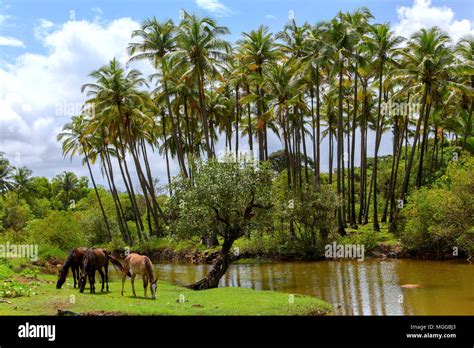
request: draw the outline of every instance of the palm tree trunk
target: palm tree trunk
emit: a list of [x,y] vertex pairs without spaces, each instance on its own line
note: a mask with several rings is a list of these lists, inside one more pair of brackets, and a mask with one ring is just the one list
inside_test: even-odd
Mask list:
[[428,90],[427,86],[425,86],[422,98],[422,102],[421,113],[417,122],[416,128],[413,141],[411,152],[406,165],[404,179],[402,186],[401,199],[405,202],[406,197],[408,190],[410,175],[413,164],[414,159],[418,141],[420,134],[419,135],[422,121],[424,117],[424,113],[426,105]]
[[99,205],[106,225],[108,236],[110,242],[112,240],[112,236],[110,226],[103,206],[102,201],[99,194],[91,168],[87,152],[84,146],[82,144],[82,147],[85,157],[86,162],[94,189],[94,190],[96,194]]
[[[342,167],[343,145],[343,100],[342,89],[343,71],[343,67],[342,62],[339,62],[340,65],[339,70],[338,100],[338,107],[337,130],[337,194],[342,196]],[[342,235],[346,234],[344,226],[343,215],[343,208],[341,204],[337,209],[337,213],[338,233]]]

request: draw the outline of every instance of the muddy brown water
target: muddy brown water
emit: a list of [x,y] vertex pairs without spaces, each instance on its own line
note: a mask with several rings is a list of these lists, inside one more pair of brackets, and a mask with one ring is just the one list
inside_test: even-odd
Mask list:
[[[270,290],[318,297],[332,304],[336,315],[474,315],[474,265],[458,262],[420,261],[416,260],[396,260],[337,261],[301,262],[283,262],[240,264],[233,264],[221,281],[220,286],[237,286],[262,290]],[[192,283],[202,278],[210,269],[211,265],[174,264],[154,264],[159,279],[183,285]],[[412,284],[418,287],[404,288],[405,284]]]

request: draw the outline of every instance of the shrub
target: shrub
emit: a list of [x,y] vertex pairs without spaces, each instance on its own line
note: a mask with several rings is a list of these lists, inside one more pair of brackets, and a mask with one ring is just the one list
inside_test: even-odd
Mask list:
[[400,223],[397,228],[401,235],[401,242],[409,252],[420,254],[433,255],[439,257],[453,256],[454,247],[458,249],[460,255],[464,254],[468,255],[474,253],[474,175],[474,158],[464,154],[456,161],[452,161],[448,164],[445,174],[436,181],[433,188],[423,188],[413,193],[409,198],[408,204],[401,212]]
[[73,213],[64,211],[52,211],[46,218],[39,220],[33,220],[28,223],[25,232],[27,233],[30,243],[41,245],[53,245],[62,250],[66,251],[81,246],[88,245],[87,241],[79,224]]

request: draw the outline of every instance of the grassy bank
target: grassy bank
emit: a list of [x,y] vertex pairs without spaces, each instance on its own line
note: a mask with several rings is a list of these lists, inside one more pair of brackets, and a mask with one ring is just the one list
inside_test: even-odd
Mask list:
[[[320,315],[328,313],[331,309],[330,305],[319,299],[312,297],[295,295],[291,298],[288,294],[269,291],[259,291],[236,287],[220,288],[202,291],[194,291],[159,280],[156,300],[147,299],[143,298],[143,288],[141,279],[135,282],[135,288],[138,296],[133,298],[130,282],[127,278],[124,297],[120,295],[121,283],[117,278],[109,282],[110,292],[89,294],[88,289],[82,294],[72,286],[72,277],[68,279],[61,290],[55,288],[56,275],[38,274],[34,276],[20,276],[17,272],[13,275],[8,272],[8,277],[0,280],[0,284],[9,284],[12,280],[17,284],[29,289],[29,295],[18,297],[0,297],[0,315],[57,315],[58,311],[69,311],[75,314],[86,315]],[[95,287],[100,289],[100,284]]]

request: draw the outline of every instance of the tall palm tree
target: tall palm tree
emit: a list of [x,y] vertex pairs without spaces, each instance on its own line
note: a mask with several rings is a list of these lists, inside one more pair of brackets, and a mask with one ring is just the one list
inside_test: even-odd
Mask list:
[[112,240],[112,235],[110,227],[95,180],[92,170],[88,153],[91,149],[92,145],[84,135],[85,129],[88,121],[84,115],[77,116],[73,116],[70,123],[65,124],[62,129],[62,132],[58,134],[57,139],[58,141],[62,142],[62,146],[63,156],[70,155],[71,159],[77,153],[84,155],[83,162],[85,162],[88,168],[91,179],[101,211],[107,229],[109,240]]
[[388,24],[377,24],[371,27],[371,32],[370,43],[373,47],[375,59],[373,63],[377,71],[378,79],[378,97],[375,141],[374,158],[372,170],[373,202],[373,226],[375,231],[380,231],[378,216],[377,187],[378,161],[378,152],[381,140],[384,120],[382,113],[383,83],[383,75],[387,64],[393,64],[394,62],[393,52],[402,41],[402,38],[394,35]]
[[188,176],[184,158],[183,147],[178,136],[178,130],[176,126],[172,109],[170,96],[171,92],[168,85],[173,66],[167,59],[167,54],[176,50],[176,37],[177,29],[172,20],[167,20],[162,23],[158,22],[156,18],[146,19],[142,24],[140,30],[135,30],[132,34],[133,39],[138,38],[140,42],[133,42],[129,44],[128,49],[131,55],[130,62],[141,60],[147,60],[151,62],[155,69],[161,69],[161,83],[172,130],[172,134],[176,147],[178,161],[182,175]]
[[228,42],[220,38],[230,32],[226,27],[218,26],[215,20],[208,17],[201,18],[194,14],[190,14],[184,11],[184,17],[179,25],[176,37],[177,42],[177,46],[175,51],[169,53],[170,57],[174,59],[178,65],[187,64],[191,67],[187,72],[183,74],[182,79],[191,79],[196,82],[199,96],[199,109],[201,116],[202,125],[204,132],[205,148],[208,158],[212,158],[214,154],[211,148],[211,144],[206,103],[206,95],[205,90],[209,83],[210,78],[220,75],[219,69],[223,65],[225,54],[230,48]]
[[401,199],[405,200],[408,190],[410,175],[413,164],[418,142],[420,139],[420,131],[423,125],[422,145],[420,151],[416,184],[421,185],[424,152],[428,122],[431,106],[429,101],[434,91],[444,83],[446,83],[447,70],[452,61],[452,56],[448,45],[450,40],[448,36],[436,27],[428,29],[424,28],[412,35],[406,47],[400,51],[404,58],[403,67],[399,70],[399,78],[409,80],[414,82],[410,89],[420,97],[421,94],[420,112],[417,123],[411,151],[405,171],[401,194]]
[[269,63],[280,57],[280,51],[275,43],[273,36],[265,26],[260,26],[259,28],[248,33],[243,32],[243,38],[237,42],[239,54],[239,57],[247,67],[252,80],[251,85],[253,85],[252,97],[248,96],[246,101],[250,101],[250,97],[255,102],[257,111],[257,137],[259,148],[259,161],[265,160],[268,146],[266,139],[266,118],[265,99],[263,86],[264,82],[264,70]]

